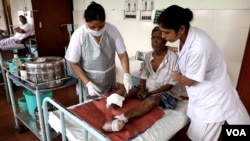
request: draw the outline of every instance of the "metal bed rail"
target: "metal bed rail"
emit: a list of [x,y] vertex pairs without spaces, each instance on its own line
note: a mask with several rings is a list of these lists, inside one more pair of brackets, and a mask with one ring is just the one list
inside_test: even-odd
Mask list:
[[51,141],[50,133],[50,129],[48,121],[49,121],[49,117],[48,104],[49,103],[57,109],[58,109],[60,117],[61,130],[62,138],[63,141],[66,141],[66,134],[65,119],[65,115],[69,118],[73,120],[76,124],[80,125],[83,129],[83,131],[84,139],[81,140],[88,141],[88,132],[97,138],[98,138],[98,141],[110,141],[110,139],[106,136],[91,125],[76,115],[70,111],[64,106],[57,101],[52,98],[47,97],[43,100],[42,109],[43,107],[44,120],[46,136],[47,141]]

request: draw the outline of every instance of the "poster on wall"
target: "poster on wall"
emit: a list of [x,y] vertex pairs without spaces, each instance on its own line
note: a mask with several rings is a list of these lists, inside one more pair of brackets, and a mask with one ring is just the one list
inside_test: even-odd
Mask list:
[[154,18],[153,23],[155,24],[159,23],[157,21],[160,15],[163,11],[164,10],[156,10],[154,16]]
[[125,0],[125,6],[124,15],[124,19],[136,19],[136,16],[138,4],[138,0]]
[[154,5],[154,0],[142,0],[142,4],[140,14],[140,20],[143,21],[151,21],[152,19],[152,13]]

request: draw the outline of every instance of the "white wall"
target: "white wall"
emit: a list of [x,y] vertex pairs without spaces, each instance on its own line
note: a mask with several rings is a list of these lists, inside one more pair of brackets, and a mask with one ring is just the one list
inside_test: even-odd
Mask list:
[[[165,8],[173,4],[177,4],[184,7],[189,8],[194,12],[194,18],[191,24],[201,28],[208,32],[216,42],[222,51],[227,63],[229,73],[235,86],[237,83],[246,42],[250,24],[250,0],[201,0],[156,0],[154,2],[154,7],[156,10]],[[151,45],[150,41],[151,31],[155,24],[151,21],[140,21],[139,18],[132,20],[124,20],[123,16],[123,12],[125,0],[95,0],[103,5],[106,10],[107,21],[117,26],[124,38],[125,43],[127,47],[127,51],[130,56],[134,56],[137,50],[142,51],[147,51],[151,50]],[[91,0],[74,0],[74,21],[76,28],[84,23],[83,14],[84,10]],[[118,76],[117,78],[118,82],[122,83],[122,75],[121,66],[117,58],[117,72]],[[138,66],[136,62],[131,62],[132,73],[137,70]],[[139,17],[140,2],[142,1],[138,1],[138,10],[137,14]],[[179,44],[177,43],[169,45],[177,46]]]
[[[12,15],[11,19],[13,24],[11,25],[18,26],[20,25],[19,16],[20,15],[24,15],[24,10],[26,6],[27,11],[27,15],[26,17],[28,22],[32,25],[33,25],[32,7],[31,1],[32,0],[10,0],[11,10],[11,17]],[[7,29],[9,25],[6,25],[5,19],[4,16],[4,12],[2,2],[0,2],[0,29],[7,30]]]
[[[157,9],[162,9],[173,4],[176,4],[181,6],[188,7],[194,9],[240,9],[249,9],[250,7],[250,1],[248,0],[154,0],[154,8]],[[125,2],[125,0],[94,0],[95,1],[101,4],[105,7],[106,10],[124,10]],[[85,9],[90,2],[93,1],[93,0],[73,0],[74,4],[74,9],[76,10],[80,10]],[[138,1],[138,9],[141,9],[141,1],[143,0],[136,0]]]

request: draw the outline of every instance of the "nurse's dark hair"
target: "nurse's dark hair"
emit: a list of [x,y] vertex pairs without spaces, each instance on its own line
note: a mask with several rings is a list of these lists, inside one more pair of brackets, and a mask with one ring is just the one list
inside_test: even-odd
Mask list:
[[188,8],[183,8],[177,5],[172,5],[165,9],[160,15],[158,19],[158,24],[164,28],[173,29],[176,31],[178,31],[181,26],[184,25],[188,30],[190,26],[190,22],[191,22],[193,18],[193,14],[191,10]]
[[93,1],[92,1],[85,11],[84,14],[85,21],[88,22],[95,20],[105,21],[106,16],[105,15],[105,11],[103,7],[99,4]]

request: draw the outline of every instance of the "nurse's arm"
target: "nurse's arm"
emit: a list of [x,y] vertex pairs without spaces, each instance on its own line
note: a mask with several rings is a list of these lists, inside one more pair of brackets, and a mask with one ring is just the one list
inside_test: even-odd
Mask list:
[[176,71],[173,71],[171,74],[172,79],[178,81],[182,84],[187,86],[191,86],[195,84],[194,83],[198,82],[196,81],[191,79],[183,75]]
[[85,85],[90,81],[89,79],[84,72],[80,66],[79,63],[71,62],[70,61],[70,65],[75,74],[80,78]]
[[191,86],[195,84],[197,81],[191,79],[185,76],[181,75],[180,75],[177,80],[178,81],[182,84],[187,86]]
[[125,52],[121,54],[118,54],[119,60],[120,58],[121,65],[123,69],[123,73],[130,73],[129,68],[129,60],[127,52]]

